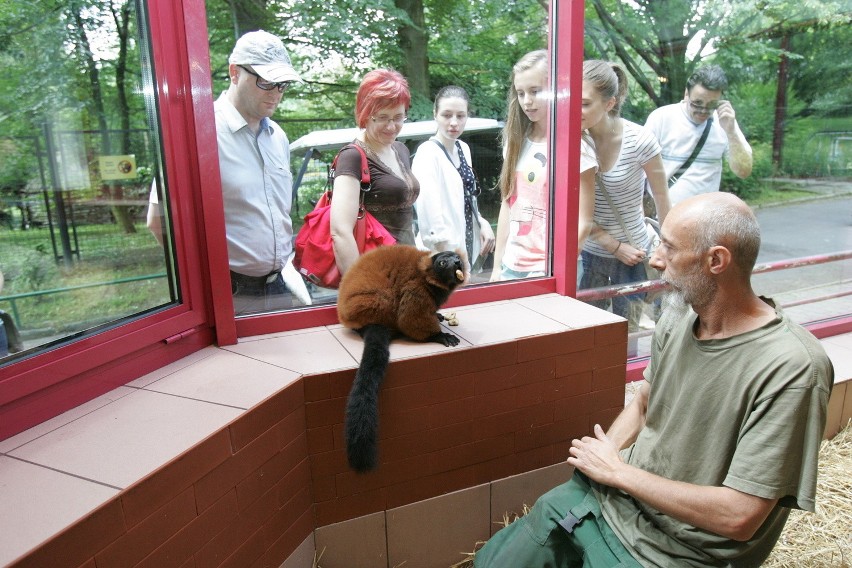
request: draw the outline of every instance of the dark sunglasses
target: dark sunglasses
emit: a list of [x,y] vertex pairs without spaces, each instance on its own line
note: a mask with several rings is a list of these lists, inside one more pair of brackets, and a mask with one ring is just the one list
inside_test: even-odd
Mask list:
[[708,114],[714,112],[720,105],[722,101],[720,100],[711,102],[706,105],[701,105],[696,103],[691,100],[691,98],[687,97],[689,101],[690,107],[695,111],[700,113],[704,113]]
[[280,82],[275,83],[267,81],[260,76],[259,74],[248,68],[242,65],[237,65],[251,75],[256,77],[256,86],[265,91],[271,91],[277,88],[279,92],[282,92],[288,88],[291,83],[290,81]]

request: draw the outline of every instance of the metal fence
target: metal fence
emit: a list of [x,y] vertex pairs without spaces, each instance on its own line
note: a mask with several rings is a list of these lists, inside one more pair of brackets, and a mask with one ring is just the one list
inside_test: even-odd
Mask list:
[[[98,131],[94,130],[55,130],[48,124],[44,124],[41,131],[31,136],[0,138],[0,145],[5,151],[0,168],[0,237],[6,245],[29,247],[31,240],[41,241],[26,233],[47,229],[50,250],[55,260],[69,264],[87,254],[96,253],[92,247],[105,245],[102,237],[89,243],[82,241],[84,234],[80,229],[86,226],[117,226],[119,233],[133,233],[144,219],[152,175],[158,170],[152,132],[145,129]],[[101,169],[101,158],[112,155],[130,155],[135,162],[135,177],[119,180],[106,179]]]

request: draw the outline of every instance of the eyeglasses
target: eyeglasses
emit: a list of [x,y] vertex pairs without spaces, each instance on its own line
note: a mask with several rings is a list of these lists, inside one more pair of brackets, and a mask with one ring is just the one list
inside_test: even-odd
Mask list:
[[260,76],[259,74],[248,68],[242,65],[237,65],[251,75],[256,77],[256,86],[265,91],[271,91],[277,88],[279,92],[282,92],[288,88],[291,83],[290,81],[280,82],[275,83],[267,81]]
[[695,112],[705,114],[709,114],[715,111],[720,105],[722,101],[717,100],[711,102],[706,105],[701,105],[694,102],[688,97],[687,97],[690,106]]
[[399,126],[403,125],[409,118],[405,115],[398,115],[391,117],[384,116],[376,117],[371,117],[371,120],[373,123],[385,126],[389,126],[392,124]]

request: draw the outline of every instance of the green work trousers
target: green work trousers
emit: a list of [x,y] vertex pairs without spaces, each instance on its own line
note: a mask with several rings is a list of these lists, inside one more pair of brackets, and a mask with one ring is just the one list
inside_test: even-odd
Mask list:
[[595,568],[642,568],[624,547],[602,516],[599,504],[585,476],[576,471],[571,480],[558,486],[539,498],[529,513],[498,532],[476,553],[474,561],[475,568],[563,568],[572,567]]

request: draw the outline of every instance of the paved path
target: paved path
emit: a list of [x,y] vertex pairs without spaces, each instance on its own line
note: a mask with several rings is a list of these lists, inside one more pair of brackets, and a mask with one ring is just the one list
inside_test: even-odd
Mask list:
[[[784,182],[797,185],[801,189],[813,192],[813,196],[756,208],[755,213],[761,225],[762,241],[758,264],[828,253],[852,250],[852,181],[819,182],[812,180],[784,180]],[[754,290],[759,294],[773,297],[781,306],[844,292],[852,293],[852,259],[830,263],[758,274],[753,277]],[[799,322],[812,322],[852,313],[852,294],[846,296],[784,308],[791,318]],[[638,340],[638,355],[648,355],[650,347],[650,337],[646,335]]]
[[[757,208],[756,214],[761,225],[762,244],[758,262],[763,263],[827,253],[852,250],[852,182],[844,181],[819,182],[812,180],[795,180],[801,188],[814,193],[813,198],[804,198],[779,205]],[[852,291],[852,261],[846,260],[831,263],[760,274],[753,278],[755,289],[758,293],[772,296],[783,304],[845,291]],[[792,307],[787,310],[796,321],[811,321],[845,313],[852,313],[852,295],[846,297]]]

